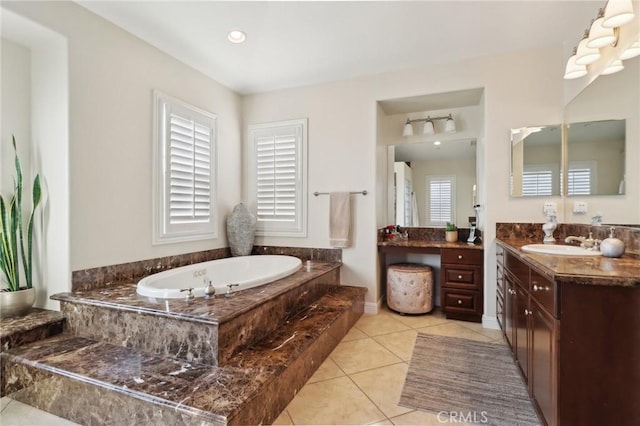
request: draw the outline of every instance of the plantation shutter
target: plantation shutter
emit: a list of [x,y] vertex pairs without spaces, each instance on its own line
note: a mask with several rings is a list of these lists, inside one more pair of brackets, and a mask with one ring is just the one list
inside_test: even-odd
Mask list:
[[522,196],[548,195],[552,195],[552,185],[553,173],[549,170],[545,170],[541,171],[523,171],[522,188]]
[[156,91],[154,92],[156,125],[155,130],[156,147],[154,153],[154,244],[205,239],[217,237],[217,225],[215,205],[215,149],[216,117],[212,114]]
[[210,220],[211,212],[211,128],[199,123],[192,119],[173,113],[170,116],[170,159],[169,163],[170,183],[169,203],[170,207],[170,223],[206,222]]
[[568,175],[568,195],[591,195],[591,168],[575,168],[569,170]]
[[454,222],[454,197],[455,177],[451,176],[426,176],[428,192],[427,199],[429,204],[428,208],[429,212],[429,221],[431,225],[443,225],[449,222]]
[[291,222],[295,221],[298,181],[297,177],[299,172],[297,165],[297,144],[298,136],[295,129],[285,128],[259,134],[256,139],[257,173],[257,219],[260,221]]
[[252,167],[254,176],[252,194],[258,224],[257,229],[258,234],[271,235],[301,236],[306,233],[305,229],[304,210],[306,188],[304,180],[305,149],[306,137],[306,120],[294,120],[290,121],[249,126],[253,147],[253,154]]

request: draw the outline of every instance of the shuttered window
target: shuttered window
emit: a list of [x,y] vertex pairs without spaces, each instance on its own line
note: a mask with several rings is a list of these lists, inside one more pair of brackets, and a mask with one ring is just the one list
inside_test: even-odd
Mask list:
[[305,206],[306,198],[305,166],[306,162],[306,131],[307,119],[248,126],[249,128],[252,155],[250,168],[252,173],[250,190],[251,202],[257,217],[257,234],[277,236],[306,236]]
[[212,114],[155,91],[156,146],[154,162],[155,168],[155,191],[154,208],[156,215],[154,226],[154,244],[214,238],[218,235],[215,209],[215,143],[216,117]]
[[568,195],[590,195],[595,194],[595,186],[596,162],[592,161],[570,162],[567,177],[567,191]]
[[524,171],[522,179],[522,196],[537,196],[552,195],[553,172],[549,170],[542,170],[540,171]]
[[429,226],[444,226],[448,222],[455,223],[455,176],[426,176],[426,183],[427,193],[426,195]]

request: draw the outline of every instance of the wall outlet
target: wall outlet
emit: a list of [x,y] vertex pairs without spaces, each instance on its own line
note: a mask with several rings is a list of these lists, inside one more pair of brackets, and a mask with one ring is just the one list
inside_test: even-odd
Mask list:
[[543,213],[546,215],[552,214],[556,214],[557,208],[557,203],[552,201],[545,201],[543,207]]
[[578,214],[586,214],[587,212],[587,202],[585,201],[574,201],[573,206],[573,213]]

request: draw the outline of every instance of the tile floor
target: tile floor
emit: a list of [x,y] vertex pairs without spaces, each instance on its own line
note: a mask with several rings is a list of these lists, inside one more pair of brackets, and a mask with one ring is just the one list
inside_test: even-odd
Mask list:
[[[378,315],[364,315],[345,337],[273,424],[280,425],[326,425],[330,424],[381,425],[441,425],[436,415],[409,409],[398,405],[399,400],[417,332],[465,338],[480,341],[504,344],[501,331],[483,328],[480,324],[448,320],[437,310],[430,314],[418,316],[402,316],[384,308]],[[0,423],[4,426],[65,426],[73,423],[5,397],[1,399]]]

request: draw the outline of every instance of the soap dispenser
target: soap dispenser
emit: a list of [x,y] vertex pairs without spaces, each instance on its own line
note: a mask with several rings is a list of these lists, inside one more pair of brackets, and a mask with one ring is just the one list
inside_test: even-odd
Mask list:
[[600,245],[600,250],[603,256],[616,258],[622,256],[625,251],[625,245],[623,241],[615,237],[615,227],[611,227],[609,237],[603,240]]

